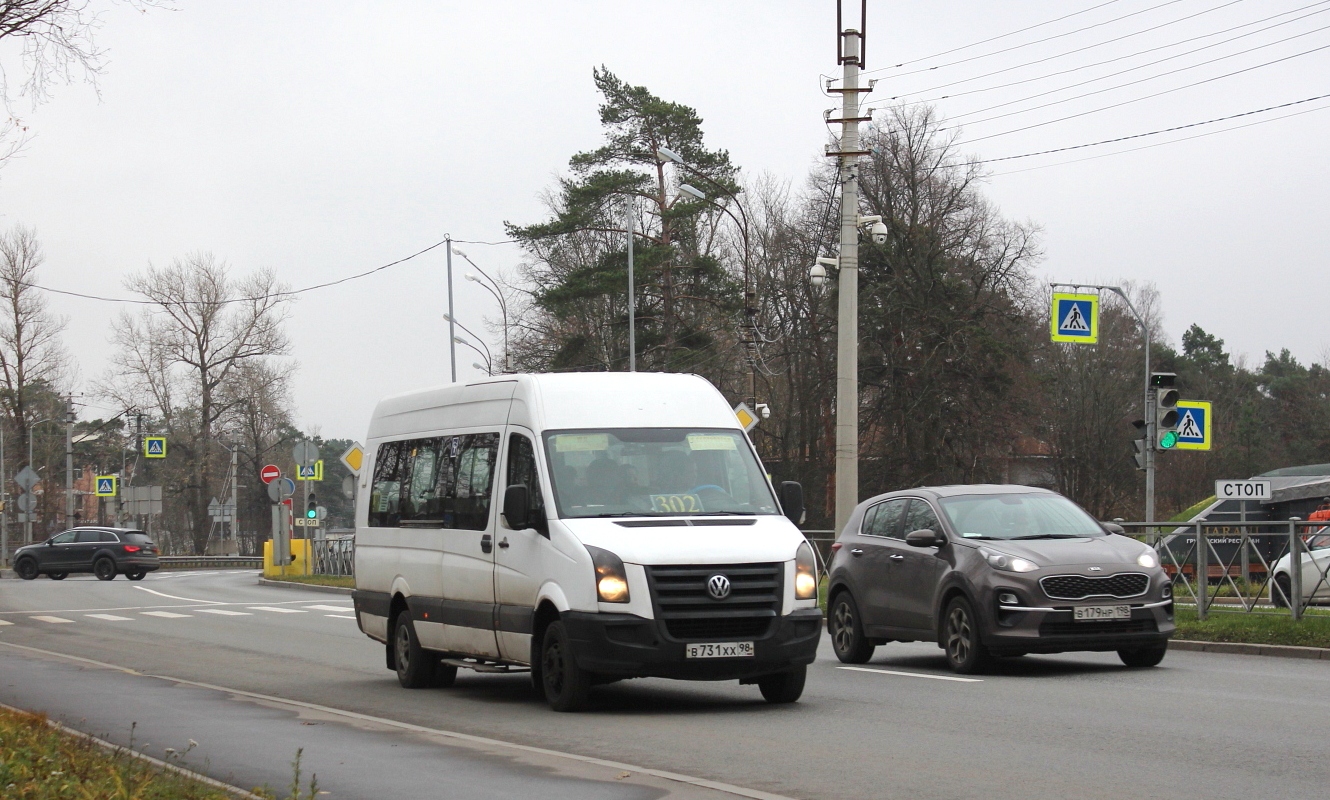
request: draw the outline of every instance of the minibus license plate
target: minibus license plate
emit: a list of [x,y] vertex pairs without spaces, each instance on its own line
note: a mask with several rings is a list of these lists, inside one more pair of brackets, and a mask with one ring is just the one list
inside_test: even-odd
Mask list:
[[691,659],[714,658],[746,657],[755,657],[754,645],[752,641],[747,642],[709,643],[694,643],[685,645],[686,658]]
[[1131,618],[1131,610],[1129,605],[1114,605],[1110,606],[1082,606],[1074,607],[1074,621],[1094,621],[1125,620]]

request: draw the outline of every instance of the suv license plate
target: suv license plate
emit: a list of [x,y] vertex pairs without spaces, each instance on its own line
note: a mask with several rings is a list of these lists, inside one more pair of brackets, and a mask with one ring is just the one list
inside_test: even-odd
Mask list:
[[1131,609],[1129,605],[1115,605],[1111,606],[1082,606],[1074,607],[1074,621],[1095,621],[1126,620],[1131,618]]
[[710,643],[701,643],[685,644],[685,657],[690,659],[745,657],[755,657],[754,642],[746,642]]

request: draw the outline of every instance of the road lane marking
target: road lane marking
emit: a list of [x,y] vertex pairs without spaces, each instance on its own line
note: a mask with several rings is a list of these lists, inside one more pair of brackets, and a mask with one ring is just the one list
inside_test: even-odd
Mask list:
[[[12,610],[0,611],[0,615],[27,616],[38,614],[80,613],[99,612],[130,611],[137,611],[145,609],[163,609],[180,608],[199,609],[198,604],[166,604],[168,605],[82,608]],[[201,601],[210,607],[223,606],[238,606],[246,603],[238,601],[225,602],[213,601]],[[307,604],[308,600],[277,601],[271,605]]]
[[13,625],[13,623],[7,620],[0,619],[0,626],[6,626]]
[[303,607],[309,610],[337,612],[349,612],[353,610],[352,608],[343,606],[321,605],[311,605]]
[[67,623],[72,623],[73,620],[54,616],[40,615],[32,616],[31,619],[54,624]]
[[132,621],[132,618],[115,615],[114,614],[96,613],[98,614],[85,614],[86,617],[109,621]]
[[587,756],[442,729],[432,728],[332,707],[152,673],[143,672],[110,663],[0,640],[0,647],[6,647],[114,670],[131,675],[149,677],[280,705],[306,709],[409,731],[476,744],[565,759],[622,771],[651,775],[662,779],[709,789],[755,800],[794,800],[787,796],[667,771]]
[[899,671],[869,668],[849,666],[839,666],[838,669],[900,676],[958,682],[983,682],[983,679],[965,678],[961,677]]
[[145,611],[140,613],[144,615],[170,619],[192,617],[192,615],[186,614],[182,614],[166,611]]
[[197,599],[170,595],[140,586],[135,586],[134,589],[139,590],[170,599],[181,600],[194,603],[213,604],[225,604],[218,601],[203,600]]
[[256,607],[247,607],[251,610],[265,611],[279,613],[305,613],[307,612],[297,609],[283,608],[271,606],[260,606]]
[[325,614],[326,617],[341,619],[351,620],[355,620],[357,618],[354,616],[341,615],[333,614]]
[[196,608],[197,612],[217,615],[232,616],[246,616],[253,615],[248,612],[236,611],[228,609],[214,608]]

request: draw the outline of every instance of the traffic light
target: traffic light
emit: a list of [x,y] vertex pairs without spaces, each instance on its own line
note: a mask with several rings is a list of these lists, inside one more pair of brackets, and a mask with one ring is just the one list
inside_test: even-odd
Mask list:
[[317,501],[314,493],[310,493],[307,499],[307,507],[305,513],[306,519],[311,520],[317,519]]
[[1174,386],[1177,376],[1173,373],[1152,373],[1150,382],[1155,404],[1155,432],[1158,449],[1167,450],[1174,448],[1178,440],[1176,429],[1180,419],[1176,406],[1180,398],[1178,390]]
[[1146,452],[1148,448],[1147,434],[1147,427],[1145,421],[1137,419],[1132,424],[1136,430],[1133,440],[1134,451],[1133,456],[1135,464],[1137,470],[1143,471],[1147,469],[1147,459]]

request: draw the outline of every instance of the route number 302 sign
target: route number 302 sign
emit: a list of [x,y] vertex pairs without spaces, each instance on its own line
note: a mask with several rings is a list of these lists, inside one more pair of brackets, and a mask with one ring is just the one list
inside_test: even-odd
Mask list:
[[699,513],[703,511],[699,496],[692,494],[656,494],[650,496],[653,511],[667,513]]

